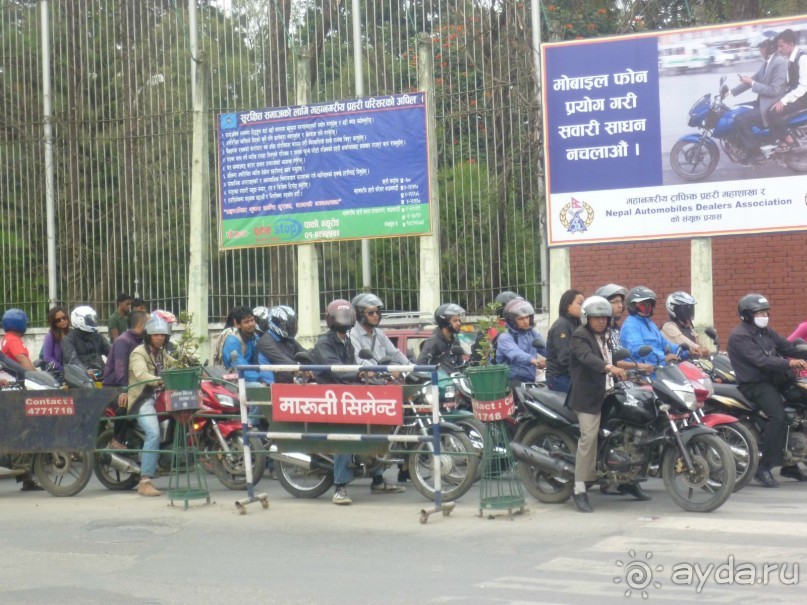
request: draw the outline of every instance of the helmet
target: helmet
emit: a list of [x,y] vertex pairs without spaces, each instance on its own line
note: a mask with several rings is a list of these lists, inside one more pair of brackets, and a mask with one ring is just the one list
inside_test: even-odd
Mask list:
[[656,302],[656,296],[654,292],[645,286],[637,286],[628,291],[625,302],[628,312],[632,315],[638,315],[642,317],[648,318],[652,316]]
[[295,312],[291,307],[282,305],[270,309],[269,314],[268,329],[284,339],[296,337],[297,332],[297,321]]
[[667,298],[665,304],[668,312],[671,318],[686,322],[691,321],[694,317],[694,306],[697,301],[688,293],[681,291],[671,293]]
[[87,332],[98,332],[98,318],[97,314],[93,308],[85,305],[76,307],[71,313],[70,317],[71,325],[74,329],[76,329]]
[[610,302],[603,296],[594,295],[586,299],[582,304],[580,318],[581,324],[586,325],[589,317],[611,317],[613,313]]
[[17,308],[8,309],[3,315],[2,320],[2,327],[4,331],[11,331],[23,334],[27,331],[28,321],[27,314],[22,310]]
[[452,303],[445,303],[437,308],[434,315],[435,321],[440,328],[449,328],[453,330],[451,327],[451,318],[457,316],[462,316],[465,314],[465,310],[459,305]]
[[168,326],[169,331],[168,334],[171,334],[173,324],[177,323],[177,319],[173,312],[165,310],[158,309],[153,312],[150,317],[162,319]]
[[171,336],[171,329],[169,324],[161,318],[152,316],[145,324],[145,333],[150,336],[155,335],[162,335]]
[[776,49],[775,39],[776,37],[776,32],[769,30],[764,32],[756,34],[749,39],[749,46],[765,50],[768,55]]
[[328,304],[326,311],[326,324],[328,328],[338,331],[346,331],[350,328],[355,325],[356,319],[354,310],[350,302],[343,299],[337,299]]
[[741,298],[738,304],[738,314],[742,321],[753,322],[753,316],[756,312],[770,309],[770,305],[767,299],[762,294],[752,293]]
[[268,322],[270,314],[270,309],[264,306],[258,306],[253,309],[253,314],[257,324],[259,330],[265,333],[268,329]]
[[627,289],[619,285],[611,283],[600,287],[595,291],[594,295],[604,298],[609,301],[614,297],[618,295],[625,299],[628,293]]
[[496,296],[494,300],[495,303],[498,303],[497,310],[499,317],[504,317],[504,309],[507,304],[513,300],[517,299],[522,297],[516,293],[511,291],[503,291]]
[[533,325],[535,311],[532,305],[526,300],[522,298],[516,298],[507,303],[503,311],[503,316],[506,322],[511,328],[516,329],[517,327],[516,320],[523,317],[530,317],[531,319],[530,325]]
[[354,306],[357,321],[361,323],[366,323],[364,313],[367,308],[376,307],[380,310],[383,306],[383,303],[379,297],[374,294],[367,292],[359,294],[353,298],[352,302],[353,308]]

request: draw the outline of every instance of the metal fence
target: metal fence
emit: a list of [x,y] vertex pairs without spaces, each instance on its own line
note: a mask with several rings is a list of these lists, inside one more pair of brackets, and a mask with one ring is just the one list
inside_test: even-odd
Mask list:
[[[352,3],[338,0],[198,0],[195,21],[185,0],[0,0],[0,281],[0,308],[21,307],[41,326],[48,308],[44,105],[50,101],[53,136],[58,300],[65,306],[88,302],[105,318],[120,291],[135,292],[154,306],[179,312],[186,303],[191,149],[191,31],[195,28],[205,61],[211,144],[210,221],[217,224],[217,195],[214,116],[221,112],[295,104],[295,54],[306,50],[312,58],[311,102],[355,97]],[[478,312],[501,288],[515,289],[534,301],[540,299],[540,133],[529,2],[507,0],[495,1],[363,0],[359,2],[365,96],[408,91],[416,88],[416,45],[418,32],[428,32],[433,39],[442,248],[442,297]],[[296,255],[293,246],[219,252],[217,229],[211,228],[210,320],[222,320],[234,304],[296,304]],[[418,238],[395,238],[370,241],[372,286],[392,310],[418,309]],[[320,288],[323,303],[334,297],[352,297],[361,287],[360,242],[320,244]],[[48,95],[42,55],[49,50],[51,90]]]

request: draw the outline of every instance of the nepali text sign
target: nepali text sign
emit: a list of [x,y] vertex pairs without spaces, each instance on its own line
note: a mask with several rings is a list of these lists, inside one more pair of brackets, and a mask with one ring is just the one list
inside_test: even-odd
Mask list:
[[428,162],[425,94],[421,92],[219,115],[220,246],[225,249],[351,239],[426,234],[430,232]]
[[[771,35],[788,28],[807,38],[807,18],[794,19],[739,23],[730,26],[693,29],[596,40],[584,40],[543,45],[544,128],[547,164],[548,243],[552,246],[800,230],[807,230],[807,179],[796,170],[807,170],[807,157],[798,162],[776,153],[751,165],[743,164],[734,140],[734,120],[758,94],[741,87],[740,75],[755,76],[765,65],[755,45],[761,33]],[[735,95],[725,100],[726,106],[712,105],[724,79]],[[759,145],[766,143],[762,130]]]
[[332,385],[319,385],[311,384],[303,385],[276,383],[272,385],[273,421],[288,422],[313,422],[347,424],[365,424],[400,425],[402,421],[402,407],[403,397],[402,388],[398,386]]

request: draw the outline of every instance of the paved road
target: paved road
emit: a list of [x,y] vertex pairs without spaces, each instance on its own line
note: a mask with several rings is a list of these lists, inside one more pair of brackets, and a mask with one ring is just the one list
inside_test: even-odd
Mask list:
[[[112,493],[93,480],[78,497],[57,499],[42,493],[19,493],[13,480],[0,481],[0,517],[5,522],[0,537],[4,557],[0,570],[0,604],[86,605],[204,604],[253,600],[271,604],[407,604],[454,603],[488,605],[611,604],[644,601],[663,603],[805,603],[805,586],[789,585],[797,563],[801,574],[807,575],[807,486],[788,481],[778,491],[749,486],[715,513],[701,515],[684,512],[671,503],[658,479],[646,486],[654,501],[644,503],[621,497],[592,495],[595,514],[582,516],[568,504],[548,507],[527,497],[528,513],[513,518],[477,518],[478,490],[471,490],[450,517],[434,516],[425,526],[419,523],[419,511],[429,503],[412,489],[401,495],[371,496],[366,480],[351,488],[354,506],[336,507],[325,497],[315,501],[294,500],[274,481],[265,480],[257,487],[270,495],[271,507],[265,511],[256,503],[241,517],[232,504],[238,494],[224,489],[210,476],[212,505],[194,504],[189,511],[169,507],[166,498],[142,499],[133,492]],[[724,565],[721,578],[756,582],[751,569],[761,572],[765,564],[787,564],[782,584],[776,570],[769,584],[717,584],[712,566]],[[698,593],[697,565],[706,576]],[[734,556],[733,578],[726,563]],[[165,488],[167,478],[156,483]]]

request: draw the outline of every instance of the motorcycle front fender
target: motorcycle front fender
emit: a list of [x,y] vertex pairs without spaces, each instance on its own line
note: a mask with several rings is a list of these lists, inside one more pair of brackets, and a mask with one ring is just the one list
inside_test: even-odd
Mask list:
[[707,427],[712,428],[718,425],[729,424],[739,422],[739,421],[736,417],[726,414],[715,413],[704,415],[700,422]]
[[695,143],[703,142],[704,145],[708,146],[711,150],[715,151],[719,151],[717,144],[714,140],[708,137],[703,137],[702,135],[695,133],[691,133],[693,134],[686,135],[680,138],[679,141]]
[[[456,433],[460,433],[464,432],[461,427],[453,423],[449,422],[441,421],[439,424],[440,430],[441,432]],[[434,431],[434,425],[431,425],[426,428],[427,434],[431,435]]]
[[684,446],[687,445],[690,440],[695,436],[704,434],[717,435],[717,431],[707,426],[701,425],[692,425],[681,428],[680,432]]

